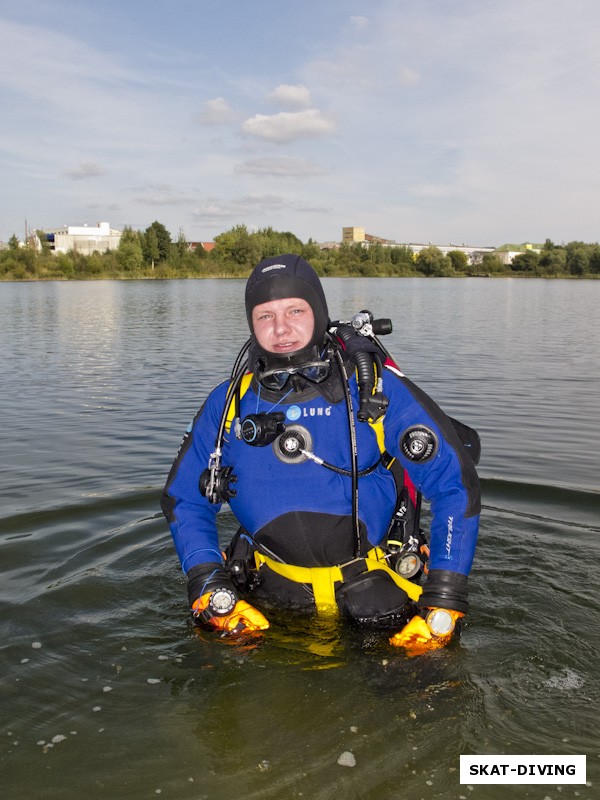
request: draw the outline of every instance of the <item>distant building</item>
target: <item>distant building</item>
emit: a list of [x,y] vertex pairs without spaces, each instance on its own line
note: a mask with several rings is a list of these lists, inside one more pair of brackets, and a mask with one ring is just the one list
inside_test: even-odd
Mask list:
[[386,239],[366,233],[364,228],[358,227],[344,227],[342,230],[342,243],[359,243],[368,248],[371,244],[379,244],[388,247],[409,247],[415,255],[422,250],[429,247],[435,247],[441,251],[444,255],[451,251],[460,251],[465,253],[471,264],[479,264],[485,254],[495,252],[496,247],[490,246],[476,246],[450,244],[437,245],[431,242],[425,243],[399,243],[393,240]]
[[365,229],[361,227],[344,227],[342,230],[342,243],[350,243],[365,242]]
[[452,251],[456,251],[463,252],[467,257],[469,263],[472,264],[480,264],[485,254],[495,252],[495,246],[471,246],[463,244],[457,245],[452,243],[443,245],[430,243],[425,244],[419,243],[409,243],[403,246],[409,247],[416,254],[429,247],[434,247],[439,250],[445,255]]
[[360,227],[344,227],[342,230],[342,243],[377,243],[391,246],[397,243],[393,240],[386,239],[366,233],[364,228]]
[[60,228],[43,230],[42,234],[52,251],[56,253],[65,253],[72,250],[87,255],[97,252],[104,252],[108,250],[114,250],[118,248],[122,234],[119,230],[111,229],[108,222],[101,222],[94,226],[64,226]]
[[520,245],[508,244],[503,245],[496,250],[495,251],[495,255],[506,265],[510,265],[516,256],[529,251],[534,252],[539,254],[541,251],[541,246],[534,245],[530,243],[525,243]]
[[192,252],[196,251],[199,246],[202,249],[207,253],[213,250],[216,245],[214,241],[208,242],[199,242],[193,241],[195,242],[187,242],[188,250]]

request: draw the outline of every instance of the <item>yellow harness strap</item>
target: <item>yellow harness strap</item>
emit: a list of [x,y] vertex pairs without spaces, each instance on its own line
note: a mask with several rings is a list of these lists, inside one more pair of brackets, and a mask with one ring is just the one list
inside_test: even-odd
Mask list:
[[[226,416],[225,429],[226,433],[229,434],[231,429],[231,424],[235,415],[235,404],[231,401],[233,400],[229,389],[226,400],[229,404],[229,408]],[[240,384],[240,397],[244,395],[248,388],[253,378],[253,373],[247,373],[242,378]]]
[[[257,569],[264,564],[275,573],[289,580],[310,585],[314,594],[315,602],[317,609],[320,613],[337,613],[337,606],[335,596],[335,584],[345,582],[341,566],[323,567],[304,567],[280,563],[255,550],[255,558]],[[422,592],[422,587],[415,584],[403,578],[390,568],[385,561],[384,553],[380,548],[376,547],[369,551],[364,559],[356,560],[363,561],[368,571],[382,570],[388,573],[399,587],[404,590],[411,600],[417,601]]]
[[[337,613],[337,605],[335,597],[335,584],[344,582],[342,567],[347,565],[327,567],[303,567],[281,563],[255,550],[255,561],[258,569],[264,564],[275,573],[289,580],[309,585],[312,589],[317,609],[320,613]],[[422,593],[422,587],[403,578],[387,565],[384,552],[381,548],[375,547],[370,550],[364,559],[356,559],[364,562],[367,571],[382,570],[388,573],[394,581],[408,596],[411,600],[416,601]],[[370,424],[375,433],[380,451],[385,454],[383,422],[382,418]],[[230,404],[226,418],[225,430],[229,434],[235,413],[235,408],[232,396],[228,393],[226,402]],[[243,376],[240,385],[240,396],[244,395],[251,383],[254,374],[248,373]],[[391,462],[384,465],[389,468]]]

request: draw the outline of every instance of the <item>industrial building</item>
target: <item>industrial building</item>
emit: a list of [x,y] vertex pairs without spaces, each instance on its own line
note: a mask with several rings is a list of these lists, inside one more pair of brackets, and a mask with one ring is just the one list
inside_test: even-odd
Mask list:
[[386,239],[366,233],[364,227],[344,227],[342,230],[342,243],[353,244],[357,243],[367,247],[373,244],[379,244],[388,247],[409,247],[415,255],[422,250],[434,246],[445,255],[451,251],[460,251],[465,253],[471,264],[480,262],[484,254],[496,252],[496,248],[492,246],[470,246],[463,244],[459,245],[451,243],[447,244],[434,244],[433,242],[423,243],[400,243],[393,240]]
[[71,251],[75,251],[87,256],[95,252],[103,252],[118,249],[122,233],[117,230],[111,229],[108,222],[101,222],[93,226],[64,226],[56,229],[44,230],[43,234],[52,251],[58,253],[65,253]]

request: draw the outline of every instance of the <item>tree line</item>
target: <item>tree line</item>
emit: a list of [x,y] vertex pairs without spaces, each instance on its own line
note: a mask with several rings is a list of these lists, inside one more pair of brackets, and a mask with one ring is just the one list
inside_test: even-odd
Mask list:
[[518,254],[508,266],[497,253],[486,253],[478,264],[471,264],[464,252],[457,250],[445,254],[433,245],[416,253],[408,246],[389,247],[375,242],[365,247],[359,243],[343,244],[338,249],[322,249],[311,239],[305,244],[293,233],[276,231],[269,227],[250,233],[244,225],[237,225],[215,237],[213,250],[207,251],[200,244],[193,250],[180,230],[176,240],[162,223],[156,221],[143,231],[124,228],[118,249],[86,255],[76,250],[54,254],[42,233],[38,231],[39,247],[21,245],[16,236],[11,237],[6,248],[0,252],[0,280],[62,279],[186,278],[201,277],[246,277],[254,265],[264,258],[290,252],[298,253],[312,264],[321,276],[389,277],[427,276],[432,277],[511,275],[538,277],[600,277],[600,245],[578,242],[556,245],[548,239],[539,252],[528,250]]

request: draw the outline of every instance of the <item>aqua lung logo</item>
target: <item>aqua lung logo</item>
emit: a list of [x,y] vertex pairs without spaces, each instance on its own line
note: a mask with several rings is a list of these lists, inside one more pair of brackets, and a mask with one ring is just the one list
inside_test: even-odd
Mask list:
[[330,417],[331,413],[331,406],[321,407],[305,407],[301,408],[296,405],[291,405],[286,412],[286,418],[290,421],[294,422],[301,418],[318,417]]
[[286,415],[287,419],[291,421],[295,421],[299,419],[301,415],[301,409],[297,405],[293,405],[288,408]]

